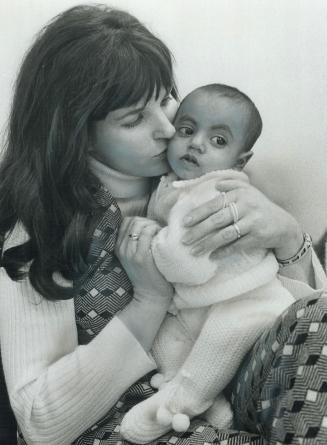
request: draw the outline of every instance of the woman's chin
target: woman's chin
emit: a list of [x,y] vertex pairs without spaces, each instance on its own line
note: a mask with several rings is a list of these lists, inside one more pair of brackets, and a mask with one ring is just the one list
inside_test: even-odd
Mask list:
[[166,161],[162,163],[162,165],[154,167],[153,169],[149,169],[149,173],[147,176],[151,177],[160,176],[166,174],[171,171],[171,168],[167,161]]

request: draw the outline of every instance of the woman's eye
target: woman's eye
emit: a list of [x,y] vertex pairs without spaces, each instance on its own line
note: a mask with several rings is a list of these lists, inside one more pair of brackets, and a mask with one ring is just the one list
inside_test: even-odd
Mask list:
[[178,134],[180,134],[182,136],[191,136],[193,133],[193,129],[191,127],[183,126],[185,127],[181,127],[177,128]]
[[130,128],[132,128],[136,126],[140,123],[141,123],[144,118],[144,114],[143,113],[139,113],[136,117],[132,122],[125,123],[124,122],[123,127]]
[[224,146],[228,143],[227,142],[225,138],[221,136],[215,136],[211,138],[211,140],[215,145]]
[[165,107],[166,106],[167,106],[170,101],[173,100],[173,96],[170,94],[166,96],[162,99],[161,104],[161,106]]

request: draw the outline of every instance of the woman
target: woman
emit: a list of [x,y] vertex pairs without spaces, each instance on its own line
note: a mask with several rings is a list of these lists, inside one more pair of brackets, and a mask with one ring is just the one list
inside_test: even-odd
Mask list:
[[[0,333],[3,363],[10,400],[21,431],[20,443],[37,444],[106,444],[120,442],[119,425],[124,412],[131,406],[153,393],[148,374],[155,366],[148,352],[170,302],[173,290],[156,269],[149,252],[152,236],[158,229],[156,223],[136,217],[144,214],[154,178],[168,171],[165,153],[167,140],[175,133],[171,122],[176,109],[176,96],[170,54],[166,46],[129,14],[99,6],[72,8],[54,19],[43,31],[26,56],[18,78],[11,116],[8,144],[0,173],[0,232],[5,236],[0,277],[1,294]],[[292,217],[267,199],[235,173],[223,183],[228,199],[236,200],[240,213],[240,226],[247,236],[241,241],[274,248],[279,259],[291,256],[302,246],[302,233]],[[215,248],[236,238],[231,222],[219,213],[222,203],[211,202],[195,211],[189,237],[198,238],[208,231]],[[299,287],[309,286],[291,279],[299,277],[303,282],[314,284],[316,267],[311,264],[311,250],[301,261],[289,266],[289,282]],[[198,420],[182,440],[206,442],[211,438],[235,441],[235,434],[217,431]],[[255,443],[263,443],[260,436],[237,432],[238,443],[244,443],[252,437]],[[159,441],[173,441],[171,434]]]

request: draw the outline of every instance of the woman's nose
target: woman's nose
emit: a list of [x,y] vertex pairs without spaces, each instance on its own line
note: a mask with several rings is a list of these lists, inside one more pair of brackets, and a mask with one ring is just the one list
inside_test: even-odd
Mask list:
[[159,119],[158,118],[157,128],[154,133],[154,138],[157,139],[171,139],[174,135],[176,131],[174,126],[173,125],[164,113],[163,112]]

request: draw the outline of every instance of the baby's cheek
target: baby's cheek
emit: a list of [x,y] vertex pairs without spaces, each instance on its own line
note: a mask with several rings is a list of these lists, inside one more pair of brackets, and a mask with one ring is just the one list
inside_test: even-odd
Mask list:
[[167,155],[168,162],[171,164],[173,164],[178,155],[178,144],[175,139],[174,137],[168,144]]

